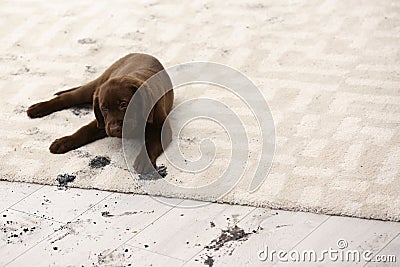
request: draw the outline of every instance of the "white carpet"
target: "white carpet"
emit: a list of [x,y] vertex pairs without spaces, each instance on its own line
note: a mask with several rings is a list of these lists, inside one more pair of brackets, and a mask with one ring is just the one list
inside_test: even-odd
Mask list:
[[[176,92],[176,105],[191,97],[213,97],[227,103],[242,116],[248,128],[251,157],[243,178],[234,189],[219,201],[292,210],[400,221],[400,3],[396,1],[377,2],[372,0],[360,1],[263,1],[195,2],[184,5],[174,0],[167,3],[152,1],[121,1],[89,3],[85,1],[35,2],[5,2],[1,4],[0,107],[0,180],[53,184],[58,174],[66,173],[78,175],[72,186],[124,192],[143,193],[213,201],[217,197],[210,194],[184,194],[160,189],[156,181],[135,181],[126,169],[120,139],[108,138],[63,155],[52,155],[47,149],[54,139],[71,133],[94,118],[92,112],[82,109],[65,110],[40,119],[29,119],[24,112],[29,105],[49,98],[54,92],[72,87],[95,78],[115,60],[130,52],[145,52],[156,56],[166,66],[192,61],[213,61],[231,66],[243,72],[259,87],[270,106],[276,126],[276,149],[274,162],[269,175],[257,192],[249,193],[248,188],[259,153],[259,134],[253,124],[253,119],[241,101],[220,88],[202,85],[203,90],[195,90],[189,86]],[[222,128],[204,121],[189,123],[180,137],[183,152],[190,160],[199,157],[198,143],[203,136],[215,140],[217,152],[214,164],[203,172],[196,174],[183,173],[168,164],[164,155],[157,162],[166,164],[169,169],[168,181],[181,186],[197,186],[206,184],[217,178],[229,161],[229,140]],[[112,164],[98,169],[89,167],[89,161],[97,155],[109,156]]]

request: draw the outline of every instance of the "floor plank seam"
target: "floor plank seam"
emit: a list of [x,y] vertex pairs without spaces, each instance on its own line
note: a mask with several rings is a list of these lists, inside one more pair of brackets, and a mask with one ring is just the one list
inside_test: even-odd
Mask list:
[[2,213],[8,209],[9,209],[16,205],[22,201],[38,191],[43,188],[47,186],[46,185],[42,185],[42,186],[28,194],[28,195],[25,196],[21,199],[7,208],[0,212],[1,213]]
[[42,220],[45,220],[58,223],[63,224],[67,224],[64,222],[60,221],[53,219],[55,218],[43,217],[36,214],[33,214],[29,212],[24,211],[12,208],[7,209],[10,210],[18,212],[31,216],[35,217]]
[[293,250],[294,249],[299,245],[312,234],[319,228],[324,224],[330,219],[333,217],[331,216],[327,216],[329,217],[324,220],[309,233],[303,238],[293,246],[290,250]]
[[143,248],[138,246],[127,244],[124,245],[126,246],[142,250],[144,251],[153,253],[158,255],[167,257],[173,259],[181,261],[185,262],[184,261],[186,260],[179,258],[175,257],[164,254],[148,249]]
[[72,222],[76,220],[84,214],[105,200],[115,194],[114,192],[113,192],[109,194],[100,200],[96,203],[92,205],[81,213],[68,222],[66,223],[68,223]]

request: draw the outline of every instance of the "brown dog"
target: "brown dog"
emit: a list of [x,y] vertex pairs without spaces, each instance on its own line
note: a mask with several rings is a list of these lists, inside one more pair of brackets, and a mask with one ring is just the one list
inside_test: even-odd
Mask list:
[[[153,75],[164,70],[160,62],[150,55],[134,53],[121,58],[110,67],[97,79],[84,85],[56,93],[56,97],[48,101],[37,103],[28,108],[27,113],[29,117],[34,118],[45,116],[53,112],[83,104],[93,103],[96,119],[73,134],[55,140],[50,147],[51,152],[57,154],[65,153],[89,143],[107,136],[122,138],[122,127],[125,113],[129,102],[140,86]],[[134,164],[135,170],[140,173],[146,173],[152,171],[156,166],[156,160],[163,151],[163,147],[161,143],[161,130],[172,107],[174,98],[170,79],[164,71],[158,83],[152,83],[152,87],[146,86],[138,92],[141,98],[140,104],[144,105],[153,103],[151,98],[156,95],[163,96],[155,103],[147,119],[138,112],[134,117],[145,122],[145,145],[141,150]],[[170,142],[170,136],[162,141]]]

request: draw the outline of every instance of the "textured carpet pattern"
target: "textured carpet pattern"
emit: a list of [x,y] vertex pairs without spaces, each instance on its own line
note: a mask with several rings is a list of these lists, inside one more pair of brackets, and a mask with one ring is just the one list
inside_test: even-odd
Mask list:
[[[298,1],[251,1],[207,2],[199,1],[183,4],[179,1],[160,2],[156,1],[98,1],[94,4],[84,1],[34,2],[26,1],[3,1],[0,10],[1,31],[0,80],[1,97],[0,102],[0,179],[6,180],[53,184],[59,173],[74,173],[78,176],[72,185],[78,187],[213,200],[213,195],[182,195],[166,191],[148,191],[126,171],[120,140],[108,138],[64,155],[50,155],[48,147],[53,139],[70,133],[93,118],[92,111],[84,109],[65,110],[41,119],[30,120],[24,112],[30,104],[47,99],[56,91],[72,87],[95,78],[116,59],[130,52],[143,52],[155,55],[167,66],[195,60],[219,62],[234,67],[249,76],[261,90],[269,104],[275,121],[277,142],[274,163],[268,178],[256,193],[248,194],[247,189],[251,173],[251,168],[234,190],[220,201],[269,207],[400,221],[400,1],[366,1],[302,0]],[[184,184],[212,180],[212,172],[201,174],[195,179],[170,167],[169,179]],[[102,168],[91,168],[88,161],[97,155],[110,156],[111,164]],[[190,138],[182,137],[182,143],[190,155],[193,141],[194,136]],[[199,132],[199,125],[188,129],[187,136]],[[177,104],[191,93],[177,94]],[[219,161],[215,170],[222,168],[224,161]],[[230,96],[223,98],[228,102],[235,99]],[[257,140],[249,144],[256,149]],[[222,150],[220,157],[229,151]]]

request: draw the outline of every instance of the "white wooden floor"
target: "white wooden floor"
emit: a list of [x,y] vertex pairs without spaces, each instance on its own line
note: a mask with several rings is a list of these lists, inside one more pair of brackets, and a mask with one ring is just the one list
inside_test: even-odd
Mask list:
[[[0,189],[0,266],[212,266],[280,266],[288,263],[258,259],[258,251],[268,246],[269,250],[301,251],[314,250],[318,253],[330,247],[337,250],[337,240],[344,239],[348,245],[347,249],[362,251],[370,250],[376,255],[395,255],[400,262],[400,223],[387,222],[321,215],[308,213],[279,211],[244,206],[220,204],[211,204],[198,208],[180,208],[166,205],[148,196],[121,194],[92,190],[69,189],[65,191],[54,187],[1,181]],[[217,251],[212,241],[220,236],[222,231],[236,225],[248,233],[246,238],[224,243]],[[353,262],[332,262],[327,260],[313,265],[318,266],[334,265],[344,266],[353,266]],[[400,266],[399,263],[368,263],[361,261],[356,264],[362,266]],[[189,204],[194,201],[175,199],[176,204]],[[305,266],[305,262],[297,266]]]

